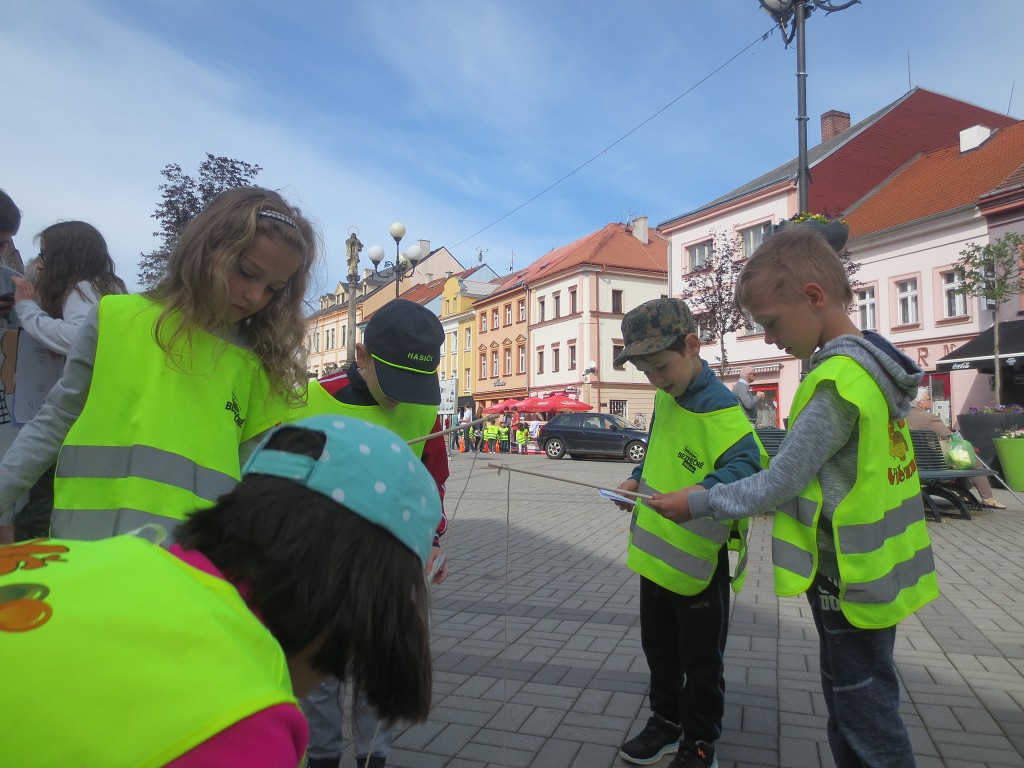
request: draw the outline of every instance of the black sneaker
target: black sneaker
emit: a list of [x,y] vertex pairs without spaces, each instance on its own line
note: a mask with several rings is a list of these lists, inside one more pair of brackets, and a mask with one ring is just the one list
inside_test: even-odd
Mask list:
[[679,747],[679,740],[682,731],[681,726],[673,724],[654,712],[649,719],[644,729],[633,738],[623,743],[620,749],[620,756],[625,760],[634,764],[645,765],[656,763],[665,755],[676,751]]
[[717,768],[718,764],[714,745],[704,741],[683,741],[679,747],[678,753],[670,764],[668,768]]

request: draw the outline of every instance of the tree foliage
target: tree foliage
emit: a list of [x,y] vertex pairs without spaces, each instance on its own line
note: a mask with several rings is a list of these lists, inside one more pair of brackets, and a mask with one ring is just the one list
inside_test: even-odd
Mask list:
[[996,402],[1001,403],[1001,390],[998,337],[998,308],[1011,299],[1019,297],[1024,289],[1024,272],[1021,267],[1024,256],[1024,235],[1014,232],[1008,232],[996,241],[983,246],[970,242],[960,253],[960,258],[955,267],[962,272],[960,293],[984,299],[988,307],[994,311],[993,346]]
[[161,172],[166,182],[157,187],[163,196],[152,217],[160,223],[160,230],[152,234],[161,240],[159,245],[153,252],[140,254],[139,282],[146,287],[153,287],[166,273],[168,259],[184,228],[205,206],[214,196],[227,189],[253,185],[253,181],[262,169],[257,165],[225,157],[220,157],[207,153],[206,160],[199,165],[197,178],[184,173],[177,163],[167,165]]
[[724,229],[711,230],[712,253],[708,262],[688,274],[680,295],[687,303],[699,325],[699,335],[702,342],[718,340],[720,351],[720,375],[724,375],[728,364],[724,339],[727,334],[747,326],[747,319],[734,304],[734,293],[736,280],[743,265],[741,238],[737,232]]

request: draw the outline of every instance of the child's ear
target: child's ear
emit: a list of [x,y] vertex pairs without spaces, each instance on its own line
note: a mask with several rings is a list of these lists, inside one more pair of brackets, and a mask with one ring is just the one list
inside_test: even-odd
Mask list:
[[699,355],[701,346],[700,340],[696,333],[689,333],[684,338],[684,343],[688,352]]
[[813,308],[821,308],[828,302],[828,295],[820,284],[811,282],[806,284],[803,289],[803,293]]
[[368,361],[368,357],[365,346],[364,344],[358,342],[355,344],[356,362],[357,368],[365,368]]

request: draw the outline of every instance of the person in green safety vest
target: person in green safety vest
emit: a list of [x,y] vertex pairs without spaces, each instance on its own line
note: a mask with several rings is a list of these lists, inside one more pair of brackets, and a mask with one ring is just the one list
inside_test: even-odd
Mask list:
[[88,315],[69,350],[63,374],[34,418],[22,428],[0,463],[0,542],[11,533],[3,530],[16,502],[51,465],[56,464],[51,532],[64,538],[99,539],[155,523],[170,531],[195,509],[212,504],[238,483],[245,444],[263,432],[267,420],[263,415],[277,401],[302,399],[306,390],[306,370],[299,353],[305,334],[303,302],[319,239],[313,225],[279,194],[256,186],[222,191],[186,225],[167,262],[167,273],[153,289],[142,294],[105,296]]
[[503,453],[509,453],[510,449],[510,428],[508,425],[499,423],[498,428],[498,437],[499,451]]
[[[642,646],[650,669],[650,717],[643,731],[621,745],[620,756],[630,762],[647,766],[670,752],[678,752],[671,766],[716,766],[715,742],[721,737],[724,712],[724,662],[731,589],[739,591],[743,581],[748,523],[712,522],[683,526],[665,520],[641,501],[634,506],[620,503],[620,508],[633,510],[626,564],[640,575],[640,614]],[[630,361],[657,389],[648,450],[644,461],[618,488],[647,495],[672,491],[698,482],[705,489],[755,474],[767,460],[738,402],[701,358],[697,326],[686,304],[678,298],[652,300],[626,313],[621,325],[625,345],[613,364],[618,368]],[[730,548],[738,549],[737,572],[730,578]]]
[[388,719],[423,721],[431,708],[431,670],[428,585],[423,574],[441,512],[435,481],[399,435],[356,418],[333,415],[314,417],[276,428],[249,459],[240,482],[213,507],[198,510],[174,530],[175,543],[168,550],[136,536],[123,535],[96,541],[37,539],[0,548],[0,654],[19,663],[4,665],[4,738],[0,740],[0,765],[33,768],[68,765],[113,766],[256,766],[294,768],[303,760],[309,730],[295,701],[328,675],[359,679],[371,703]]
[[900,711],[900,688],[893,657],[897,623],[939,595],[935,565],[924,515],[916,464],[906,420],[923,375],[917,365],[879,334],[858,329],[847,313],[854,297],[844,266],[825,240],[812,229],[794,225],[769,237],[759,247],[737,277],[736,300],[764,330],[765,340],[799,359],[810,358],[810,371],[797,388],[790,411],[789,430],[768,470],[756,476],[706,490],[696,487],[654,497],[649,504],[674,522],[742,519],[774,508],[773,557],[776,592],[781,595],[806,594],[819,636],[821,681],[828,712],[827,733],[836,768],[855,766],[914,766],[914,753]]
[[517,452],[520,454],[527,454],[527,446],[530,438],[528,424],[524,421],[520,421],[517,426],[515,434],[516,436]]
[[499,437],[499,427],[495,422],[491,421],[486,423],[483,430],[483,437],[486,442],[487,451],[491,453],[495,453],[498,439]]

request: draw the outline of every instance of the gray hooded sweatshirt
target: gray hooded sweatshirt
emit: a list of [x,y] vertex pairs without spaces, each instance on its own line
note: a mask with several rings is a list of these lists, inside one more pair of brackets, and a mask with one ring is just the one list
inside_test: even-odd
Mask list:
[[[859,432],[857,408],[841,397],[831,381],[821,382],[788,433],[769,469],[731,483],[717,485],[706,491],[693,491],[688,498],[692,517],[709,517],[722,521],[742,518],[773,510],[783,503],[795,499],[815,476],[819,479],[823,497],[823,508],[818,530],[819,570],[826,577],[838,579],[838,572],[831,523],[836,506],[851,490],[856,480]],[[916,365],[881,335],[865,331],[863,336],[844,335],[830,341],[811,357],[812,369],[834,355],[849,357],[861,365],[878,384],[887,402],[890,418],[904,418],[908,413],[923,375]]]

